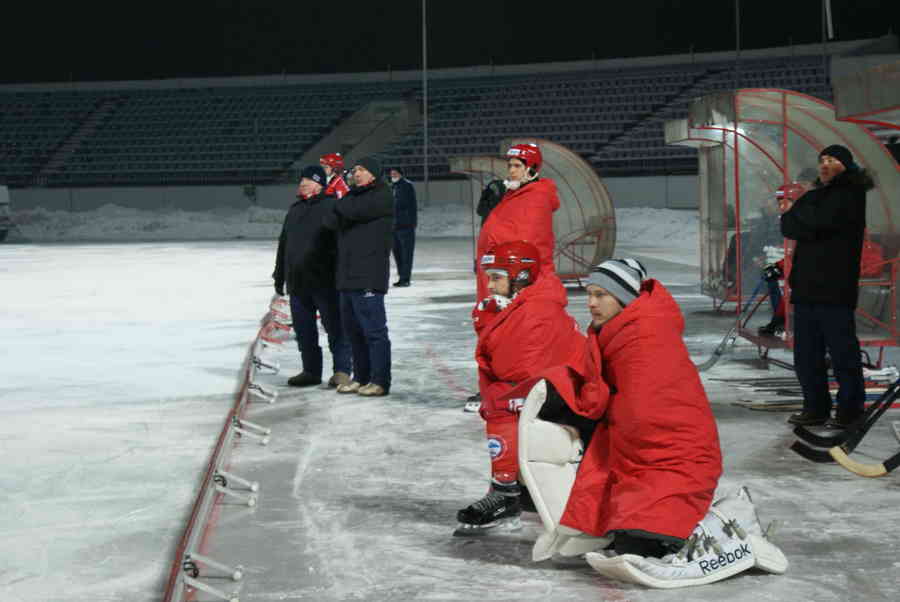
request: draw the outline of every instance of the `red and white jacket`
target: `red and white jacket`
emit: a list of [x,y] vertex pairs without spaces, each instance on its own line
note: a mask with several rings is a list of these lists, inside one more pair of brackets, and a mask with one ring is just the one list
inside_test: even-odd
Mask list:
[[329,179],[324,194],[328,195],[335,196],[339,199],[344,197],[349,192],[349,188],[341,175],[337,173],[333,173]]
[[519,240],[524,240],[536,246],[540,254],[541,268],[541,278],[550,278],[558,282],[553,259],[555,240],[553,228],[553,214],[560,206],[556,185],[552,180],[542,178],[527,184],[516,190],[508,191],[497,206],[493,209],[482,227],[478,238],[476,259],[477,271],[477,288],[476,303],[488,296],[487,282],[488,278],[480,264],[480,258],[497,244]]

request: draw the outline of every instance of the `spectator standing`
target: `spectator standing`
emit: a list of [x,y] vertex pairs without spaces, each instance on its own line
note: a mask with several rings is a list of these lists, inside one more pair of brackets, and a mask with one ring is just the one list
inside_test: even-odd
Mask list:
[[308,166],[302,170],[297,200],[288,211],[279,240],[273,277],[276,293],[284,296],[286,284],[289,295],[293,327],[296,334],[303,367],[301,372],[287,380],[290,386],[305,387],[321,384],[323,367],[323,353],[318,341],[319,335],[316,314],[320,315],[328,337],[329,347],[332,355],[334,372],[328,383],[331,388],[350,383],[351,363],[351,351],[341,323],[335,278],[337,247],[334,233],[323,225],[323,218],[332,212],[335,198],[324,193],[325,171],[319,166]]
[[354,373],[352,381],[337,388],[338,393],[356,393],[366,396],[388,395],[391,384],[391,349],[384,303],[389,281],[389,258],[392,242],[394,203],[392,195],[386,184],[376,175],[382,173],[380,162],[373,157],[366,157],[357,161],[352,171],[354,185],[346,196],[335,201],[333,210],[325,219],[325,225],[337,232],[337,257],[336,286],[338,290],[341,319],[352,349]]
[[340,153],[331,153],[322,156],[319,161],[325,172],[327,179],[326,194],[334,196],[340,199],[344,197],[349,191],[349,187],[341,174],[344,164],[343,158]]
[[389,172],[395,204],[395,214],[393,240],[393,253],[398,273],[398,280],[392,284],[398,287],[410,287],[415,243],[415,238],[417,223],[417,203],[415,190],[413,184],[405,178],[400,168],[392,168]]
[[[794,306],[794,365],[803,393],[803,410],[789,418],[790,423],[802,425],[824,425],[829,428],[843,429],[863,413],[865,394],[859,341],[856,335],[855,312],[858,298],[861,258],[866,226],[866,191],[873,187],[872,177],[855,163],[849,148],[833,144],[820,152],[818,168],[819,174],[814,187],[792,203],[787,203],[781,218],[781,230],[785,237],[796,241],[789,278],[791,302]],[[829,391],[825,352],[830,353],[832,369],[839,385],[836,415],[831,419],[832,398]]]

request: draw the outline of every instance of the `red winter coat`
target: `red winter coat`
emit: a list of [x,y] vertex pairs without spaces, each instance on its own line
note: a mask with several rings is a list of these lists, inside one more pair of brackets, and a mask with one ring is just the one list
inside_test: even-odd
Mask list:
[[600,420],[581,464],[561,523],[598,537],[614,530],[637,530],[686,539],[709,508],[722,468],[717,429],[703,386],[682,339],[684,321],[678,306],[667,290],[656,280],[646,281],[640,296],[598,331],[590,328],[584,368],[558,367],[545,374],[576,414]]
[[553,227],[553,212],[559,208],[560,204],[555,183],[548,179],[539,179],[525,185],[517,190],[507,192],[497,206],[491,211],[480,232],[477,245],[476,263],[477,267],[477,302],[489,295],[487,287],[488,278],[480,266],[480,258],[496,244],[519,240],[524,240],[536,246],[540,254],[542,276],[557,280],[553,258],[555,243]]
[[565,289],[557,278],[539,278],[534,284],[522,290],[508,306],[497,314],[480,332],[475,356],[479,367],[479,387],[482,400],[482,416],[486,419],[515,420],[517,416],[504,396],[518,384],[553,366],[568,363],[582,364],[585,339],[574,319],[566,311],[567,299]]
[[324,194],[334,196],[339,199],[344,197],[349,192],[349,188],[341,175],[335,173],[328,182]]

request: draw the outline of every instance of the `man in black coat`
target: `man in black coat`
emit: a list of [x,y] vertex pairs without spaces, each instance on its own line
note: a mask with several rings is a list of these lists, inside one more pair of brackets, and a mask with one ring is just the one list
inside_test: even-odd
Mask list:
[[389,394],[391,382],[391,346],[388,332],[384,301],[389,279],[389,259],[393,240],[394,200],[388,185],[378,177],[382,171],[379,161],[372,156],[357,161],[351,173],[354,183],[349,193],[335,202],[333,211],[325,217],[325,226],[336,230],[338,251],[336,284],[339,292],[341,318],[352,348],[354,372],[352,381],[337,388],[338,393],[356,393],[367,396],[378,396]]
[[350,382],[351,364],[351,351],[341,323],[337,290],[335,284],[336,260],[337,250],[334,232],[323,225],[324,217],[333,211],[335,198],[323,193],[326,177],[322,167],[315,165],[302,169],[298,197],[287,213],[279,240],[273,277],[276,292],[282,296],[285,292],[285,284],[289,293],[293,327],[296,334],[303,367],[301,373],[287,380],[289,385],[302,387],[320,384],[322,379],[323,361],[316,316],[318,311],[328,336],[329,346],[332,355],[334,372],[328,383],[333,388]]
[[390,176],[395,204],[394,235],[393,253],[398,273],[398,280],[393,286],[403,287],[410,286],[415,244],[415,236],[417,224],[417,203],[415,190],[413,184],[403,176],[402,171],[398,168],[391,168]]
[[[795,369],[803,391],[804,401],[803,411],[790,417],[789,423],[805,425],[824,425],[830,428],[845,428],[864,411],[865,389],[854,315],[859,291],[860,263],[866,223],[866,191],[872,188],[872,178],[856,165],[849,149],[833,144],[819,154],[819,177],[814,187],[787,207],[781,218],[781,229],[784,237],[796,241],[789,278],[791,302],[794,306],[794,357]],[[836,416],[830,417],[832,403],[827,381],[826,350],[830,354],[833,371],[839,385]]]

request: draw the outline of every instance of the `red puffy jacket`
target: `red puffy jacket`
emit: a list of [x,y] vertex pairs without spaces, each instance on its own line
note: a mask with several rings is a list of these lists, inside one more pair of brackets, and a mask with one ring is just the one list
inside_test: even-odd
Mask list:
[[518,384],[553,366],[569,363],[580,365],[583,361],[585,337],[579,330],[577,322],[566,312],[567,298],[565,290],[558,279],[539,277],[535,283],[521,291],[507,307],[496,315],[480,332],[475,354],[479,369],[479,386],[482,399],[482,416],[486,419],[515,420],[517,416],[504,396]]
[[478,260],[497,244],[518,240],[524,240],[536,246],[540,254],[541,274],[557,281],[553,259],[555,243],[553,227],[553,212],[559,208],[560,204],[555,183],[548,179],[539,179],[525,185],[517,190],[508,191],[497,206],[491,211],[480,232],[477,245],[476,263],[477,267],[477,302],[488,296],[487,277],[482,269]]
[[342,176],[337,173],[336,172],[328,182],[325,191],[325,195],[335,196],[339,199],[344,197],[349,192],[349,188]]
[[645,281],[640,296],[598,331],[590,328],[584,367],[558,367],[544,374],[577,414],[600,420],[581,464],[561,523],[600,537],[614,530],[637,530],[685,539],[709,509],[722,468],[721,455],[715,421],[701,381],[682,339],[684,321],[677,303],[658,280]]

